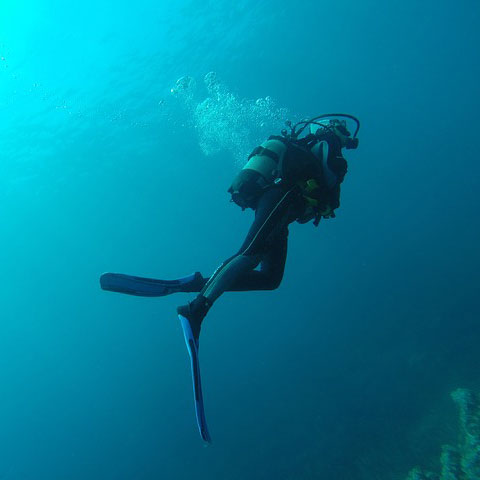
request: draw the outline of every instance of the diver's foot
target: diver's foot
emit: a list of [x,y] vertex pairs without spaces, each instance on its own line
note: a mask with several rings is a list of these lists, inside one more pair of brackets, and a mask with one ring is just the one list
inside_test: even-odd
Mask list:
[[183,285],[183,288],[179,291],[187,293],[196,292],[200,292],[204,286],[208,279],[204,278],[200,272],[195,272],[191,278],[191,280]]
[[201,328],[201,324],[209,309],[211,305],[208,301],[206,297],[199,295],[193,301],[188,303],[188,304],[177,307],[177,314],[182,316],[188,320],[191,329],[193,334],[196,341],[198,341],[200,333]]

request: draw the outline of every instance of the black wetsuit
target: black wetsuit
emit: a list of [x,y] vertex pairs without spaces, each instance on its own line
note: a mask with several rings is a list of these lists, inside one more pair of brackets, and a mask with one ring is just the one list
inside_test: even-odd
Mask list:
[[330,188],[326,188],[321,165],[307,147],[307,141],[303,147],[294,146],[288,150],[287,159],[284,163],[284,168],[290,170],[289,176],[295,181],[272,186],[264,190],[259,196],[254,207],[255,219],[242,245],[237,253],[223,262],[209,279],[205,279],[199,295],[207,300],[209,307],[224,291],[274,290],[279,286],[283,277],[287,253],[288,225],[300,217],[305,210],[306,205],[301,191],[296,184],[299,179],[307,180],[314,177],[320,186],[320,196],[335,209],[339,206],[340,184],[346,172],[346,162],[341,155],[341,145],[335,143],[336,139],[332,138],[329,141],[330,149],[328,163],[331,170],[336,170],[338,182]]

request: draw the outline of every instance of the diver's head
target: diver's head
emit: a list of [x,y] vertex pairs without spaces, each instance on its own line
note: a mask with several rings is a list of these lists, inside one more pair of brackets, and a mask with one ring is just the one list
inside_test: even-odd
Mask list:
[[342,148],[350,149],[354,149],[358,147],[358,138],[352,138],[351,134],[347,127],[347,124],[345,120],[340,120],[335,118],[322,121],[317,124],[311,124],[311,132],[318,136],[322,135],[329,131],[335,135],[340,141]]
[[[301,120],[292,126],[291,122],[285,122],[290,129],[290,134],[286,129],[282,130],[282,135],[287,138],[297,140],[308,126],[310,129],[310,134],[315,136],[319,139],[332,134],[339,140],[342,148],[353,149],[358,148],[358,140],[357,135],[360,128],[360,121],[353,115],[342,113],[327,113],[305,120]],[[356,123],[356,128],[353,137],[347,128],[347,126],[345,118],[352,120]],[[343,119],[341,121],[339,117]]]
[[344,147],[347,149],[356,149],[359,143],[358,138],[352,138],[350,131],[347,129],[347,125],[345,120],[332,119],[329,124],[333,127],[333,131],[340,140],[343,148]]

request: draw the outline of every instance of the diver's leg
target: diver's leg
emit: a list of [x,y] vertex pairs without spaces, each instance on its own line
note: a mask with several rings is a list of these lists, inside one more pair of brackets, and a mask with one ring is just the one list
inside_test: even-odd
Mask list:
[[235,280],[228,291],[238,291],[271,290],[278,288],[283,278],[287,254],[288,236],[288,230],[286,230],[274,238],[271,248],[263,255],[260,264],[260,270],[253,270],[246,271]]
[[259,200],[254,221],[238,254],[233,256],[218,267],[194,301],[186,305],[176,308],[179,315],[188,318],[195,337],[198,338],[202,321],[211,306],[221,294],[230,289],[237,279],[246,273],[252,270],[260,263],[263,255],[267,252],[268,242],[280,225],[284,225],[290,208],[295,198],[295,193],[293,189],[286,192],[276,188],[265,192]]
[[[273,290],[278,288],[283,278],[287,254],[288,242],[288,225],[295,220],[296,220],[305,207],[302,198],[297,195],[293,195],[290,199],[288,208],[282,218],[268,234],[261,245],[262,251],[259,270],[251,269],[238,276],[227,291]],[[266,210],[264,204],[260,204],[257,210],[258,218],[265,218],[268,211],[268,201]],[[259,254],[258,248],[253,253]],[[245,255],[249,252],[243,252]]]
[[[295,197],[293,190],[286,193],[279,189],[271,189],[262,195],[257,206],[255,219],[238,254],[222,264],[211,277],[200,293],[212,304],[223,292],[231,290],[237,281],[245,275],[251,273],[259,263],[265,259],[271,249],[274,242],[282,231],[284,236],[288,233],[287,226],[289,211]],[[279,260],[284,263],[285,258]]]
[[[251,264],[251,268],[236,275],[235,281],[232,284],[226,291],[252,291],[273,290],[278,288],[283,278],[287,254],[288,240],[288,229],[286,226],[282,231],[268,242],[270,245],[267,251],[260,258],[260,270],[255,270],[258,257],[253,258]],[[197,272],[196,282],[189,284],[182,288],[182,292],[201,292],[209,279],[201,276],[200,272]],[[226,260],[222,265],[226,264],[239,255],[242,251]]]

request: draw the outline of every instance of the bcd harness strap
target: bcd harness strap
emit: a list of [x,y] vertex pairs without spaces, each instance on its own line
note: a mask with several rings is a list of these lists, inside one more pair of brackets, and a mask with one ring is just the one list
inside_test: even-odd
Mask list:
[[270,158],[277,163],[278,163],[279,159],[279,156],[273,151],[262,146],[257,146],[252,152],[249,156],[248,159],[249,160],[253,157],[257,155],[261,155],[266,156]]

